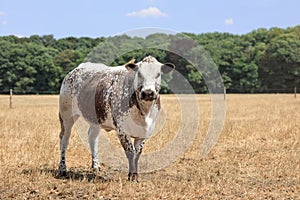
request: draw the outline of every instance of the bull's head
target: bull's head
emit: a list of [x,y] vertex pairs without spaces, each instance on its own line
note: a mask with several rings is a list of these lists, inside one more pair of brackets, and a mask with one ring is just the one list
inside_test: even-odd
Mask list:
[[129,70],[134,70],[135,72],[134,85],[134,89],[137,95],[137,98],[143,101],[153,101],[157,99],[158,98],[161,85],[161,75],[164,74],[168,73],[174,69],[175,65],[171,63],[167,63],[163,64],[157,61],[154,57],[150,56],[147,56],[141,61],[137,63],[134,63],[134,60],[131,61],[124,66]]

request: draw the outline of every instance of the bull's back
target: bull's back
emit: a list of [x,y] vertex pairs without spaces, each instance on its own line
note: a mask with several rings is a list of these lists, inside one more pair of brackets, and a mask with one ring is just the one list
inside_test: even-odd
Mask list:
[[73,94],[77,94],[83,86],[87,83],[97,74],[103,72],[109,68],[105,65],[101,64],[89,63],[82,63],[77,67],[67,74],[63,81],[61,88],[60,95],[62,95],[67,91],[71,91],[72,93]]
[[59,109],[61,114],[64,115],[72,115],[72,104],[77,100],[78,94],[86,87],[84,87],[87,83],[91,81],[95,74],[98,74],[107,69],[107,66],[103,65],[104,64],[86,63],[82,63],[77,67],[67,74],[62,83],[60,91],[59,104]]
[[67,115],[77,115],[81,116],[90,123],[95,124],[103,124],[108,129],[111,124],[111,119],[109,98],[109,94],[114,91],[113,84],[116,84],[116,80],[122,79],[122,76],[125,75],[126,70],[124,66],[114,67],[109,67],[105,65],[101,64],[89,63],[83,63],[70,72],[65,78],[62,84],[60,92],[60,111],[68,110],[69,114]]

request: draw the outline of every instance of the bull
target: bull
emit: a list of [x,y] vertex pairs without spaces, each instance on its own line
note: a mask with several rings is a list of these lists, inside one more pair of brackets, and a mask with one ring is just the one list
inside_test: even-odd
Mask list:
[[138,162],[145,142],[153,133],[157,116],[161,108],[159,91],[161,87],[161,75],[168,73],[175,68],[174,64],[170,63],[163,64],[159,62],[152,56],[147,56],[137,63],[133,60],[121,66],[114,67],[110,67],[103,64],[89,63],[91,62],[83,63],[69,73],[63,80],[60,92],[59,105],[59,117],[61,126],[60,139],[60,161],[58,171],[60,175],[66,175],[67,170],[66,163],[66,152],[69,142],[72,127],[78,118],[81,116],[89,123],[88,138],[92,159],[92,168],[96,169],[100,169],[98,154],[98,137],[101,129],[108,131],[115,130],[128,160],[129,167],[128,180],[134,181],[138,181]]

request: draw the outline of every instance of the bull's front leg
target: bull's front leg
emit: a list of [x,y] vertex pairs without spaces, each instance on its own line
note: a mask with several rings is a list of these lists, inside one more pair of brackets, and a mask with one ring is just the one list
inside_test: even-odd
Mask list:
[[130,179],[134,181],[134,180],[138,181],[138,163],[140,156],[141,155],[145,140],[146,139],[140,138],[135,138],[134,141],[135,153],[133,159],[133,171],[128,173],[128,177],[129,181]]
[[138,161],[141,154],[144,142],[144,139],[135,139],[134,142],[134,146],[132,143],[130,137],[124,133],[119,131],[118,136],[121,143],[125,151],[126,156],[128,160],[129,166],[128,180],[134,181],[138,181]]

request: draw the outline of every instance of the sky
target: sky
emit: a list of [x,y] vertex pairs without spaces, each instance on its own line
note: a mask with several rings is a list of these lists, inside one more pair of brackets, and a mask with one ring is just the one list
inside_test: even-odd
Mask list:
[[274,27],[285,28],[300,25],[300,0],[211,0],[207,1],[195,0],[92,0],[0,0],[0,36],[9,35],[15,35],[21,37],[27,37],[34,34],[41,35],[47,35],[52,34],[56,38],[62,38],[71,36],[78,37],[107,37],[132,30],[152,27],[164,30],[171,30],[175,32],[186,32],[198,34],[212,32],[227,32],[235,34],[245,34],[250,32],[259,28],[269,28]]

